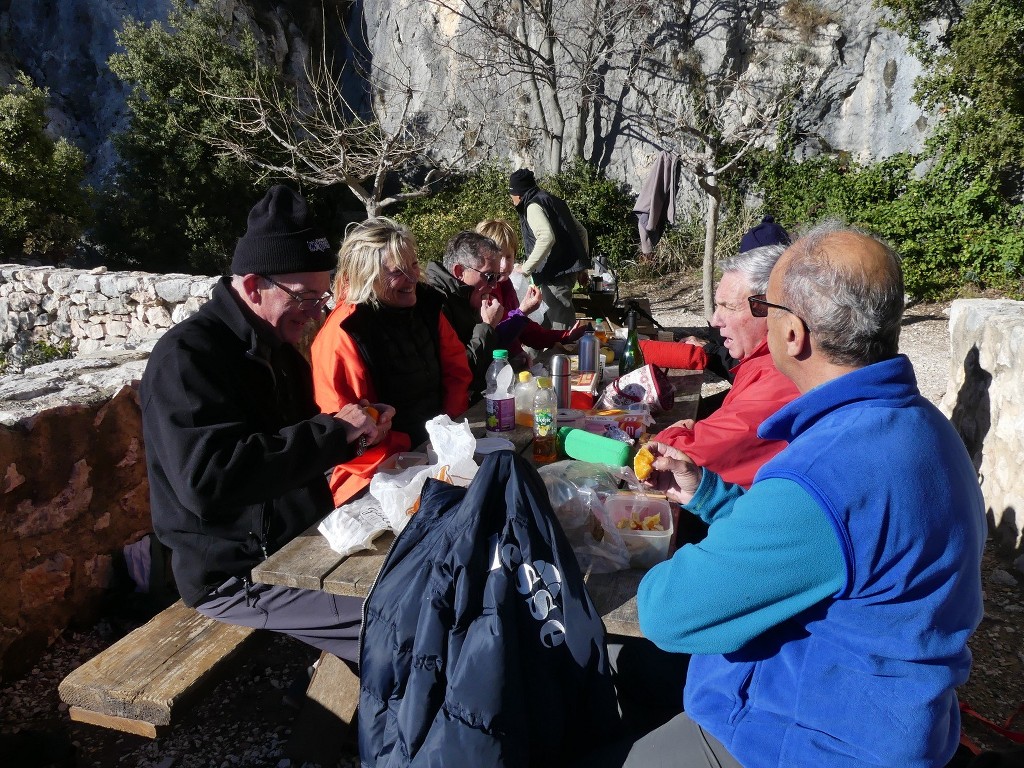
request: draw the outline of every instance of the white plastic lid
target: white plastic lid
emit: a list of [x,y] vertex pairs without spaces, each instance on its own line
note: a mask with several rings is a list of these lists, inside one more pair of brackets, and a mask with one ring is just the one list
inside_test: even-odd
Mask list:
[[483,437],[476,440],[475,454],[484,455],[503,450],[514,450],[515,446],[510,440],[499,437]]

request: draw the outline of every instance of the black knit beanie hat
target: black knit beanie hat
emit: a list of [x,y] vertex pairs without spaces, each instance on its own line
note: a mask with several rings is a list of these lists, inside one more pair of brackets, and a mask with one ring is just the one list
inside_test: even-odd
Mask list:
[[323,232],[309,221],[308,206],[301,195],[284,185],[275,185],[249,212],[246,232],[238,241],[231,264],[231,272],[236,275],[256,274],[267,275],[306,272],[329,272],[336,267],[336,258]]
[[775,222],[771,215],[766,215],[760,224],[747,231],[742,237],[739,249],[739,254],[756,248],[771,245],[781,245],[788,246],[791,242],[789,235],[783,227]]
[[509,182],[509,193],[520,196],[525,192],[537,186],[534,174],[530,169],[520,169],[511,174]]

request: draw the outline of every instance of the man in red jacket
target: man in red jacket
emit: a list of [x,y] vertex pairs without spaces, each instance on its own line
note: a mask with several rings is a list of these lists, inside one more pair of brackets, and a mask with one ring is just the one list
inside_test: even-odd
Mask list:
[[[699,465],[717,473],[726,481],[749,487],[758,469],[785,446],[784,442],[763,440],[757,436],[757,429],[762,421],[798,395],[796,387],[776,369],[767,348],[767,320],[751,316],[747,296],[764,293],[772,268],[789,241],[784,229],[767,220],[744,238],[744,243],[758,246],[721,261],[722,276],[716,293],[715,310],[711,323],[721,333],[722,345],[739,364],[732,368],[733,383],[720,408],[706,418],[697,422],[690,420],[680,422],[662,431],[655,439],[684,451]],[[773,225],[771,232],[763,231],[765,223]],[[760,239],[748,237],[753,233],[759,233]],[[645,360],[660,364],[649,358],[645,349]],[[772,245],[760,242],[774,239]]]

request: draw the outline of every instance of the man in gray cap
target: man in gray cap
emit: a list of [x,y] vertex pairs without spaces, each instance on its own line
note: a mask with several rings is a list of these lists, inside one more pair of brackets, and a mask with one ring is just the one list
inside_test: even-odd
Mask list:
[[572,293],[580,272],[591,267],[587,231],[573,216],[565,202],[538,187],[533,172],[528,169],[520,169],[510,175],[509,194],[518,214],[526,259],[516,270],[530,277],[540,290],[546,307],[543,326],[559,330],[571,328],[576,322]]
[[167,332],[153,349],[140,389],[153,524],[159,540],[171,549],[174,578],[184,602],[213,619],[285,633],[350,662],[356,662],[362,601],[314,591],[251,583],[251,568],[331,511],[333,504],[325,472],[354,456],[359,447],[377,443],[389,428],[394,409],[378,404],[376,422],[365,409],[370,403],[350,404],[335,414],[321,414],[314,400],[310,366],[296,348],[309,322],[322,319],[336,257],[323,233],[310,223],[305,200],[291,189],[281,185],[271,188],[249,214],[247,231],[237,243],[229,275],[216,284],[211,300],[196,313]]

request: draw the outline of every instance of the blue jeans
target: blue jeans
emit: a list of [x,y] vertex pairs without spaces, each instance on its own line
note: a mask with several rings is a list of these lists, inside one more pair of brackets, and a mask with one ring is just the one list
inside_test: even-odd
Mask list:
[[316,648],[333,654],[344,660],[358,664],[358,644],[361,625],[362,599],[333,595],[325,592],[273,585],[255,584],[233,576],[212,592],[195,608],[198,612],[208,617],[225,623],[268,630],[289,635]]

